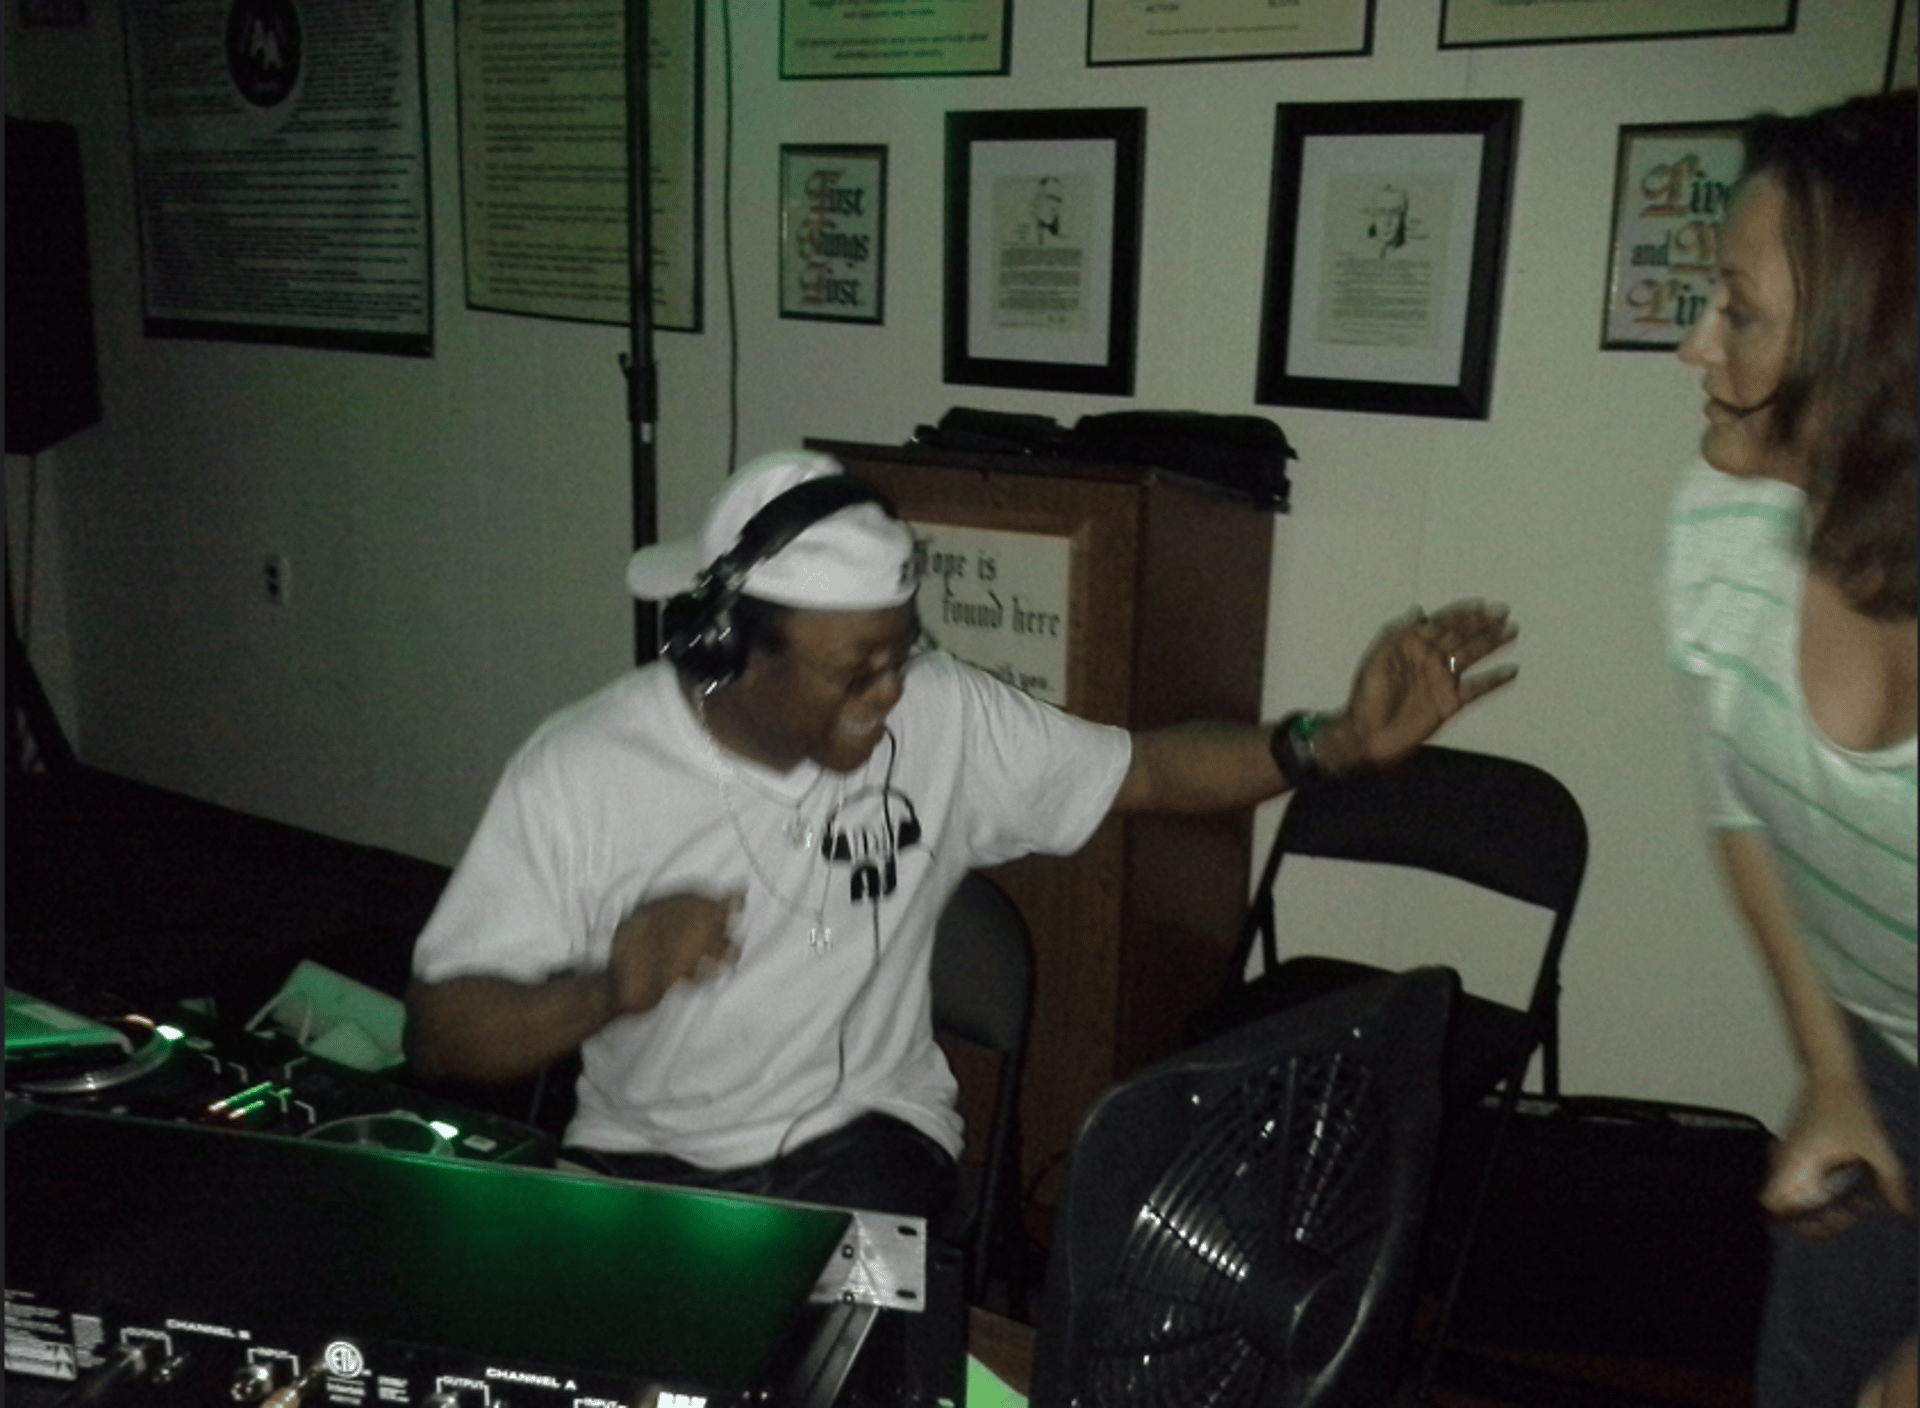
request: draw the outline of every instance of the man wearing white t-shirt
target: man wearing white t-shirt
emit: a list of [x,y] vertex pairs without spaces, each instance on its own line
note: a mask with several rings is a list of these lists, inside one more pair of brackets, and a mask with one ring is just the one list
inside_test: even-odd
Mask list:
[[1503,609],[1470,602],[1392,622],[1365,655],[1344,711],[1293,715],[1276,727],[1206,722],[1135,734],[1073,718],[925,645],[913,606],[917,579],[911,535],[880,496],[824,456],[795,450],[755,460],[727,482],[696,537],[641,549],[627,570],[634,595],[663,602],[663,656],[547,720],[511,761],[415,953],[408,1045],[423,1077],[512,1081],[578,1049],[583,1064],[565,1157],[610,1174],[933,1217],[945,1203],[962,1134],[953,1078],[931,1033],[929,972],[936,918],[966,871],[1032,853],[1073,853],[1110,813],[1245,809],[1294,785],[1393,764],[1461,708],[1512,678],[1512,666],[1464,673],[1515,635]]

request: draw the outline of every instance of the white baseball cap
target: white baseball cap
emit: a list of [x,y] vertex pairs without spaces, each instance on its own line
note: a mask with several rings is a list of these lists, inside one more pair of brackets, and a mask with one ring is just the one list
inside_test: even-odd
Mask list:
[[[828,610],[877,610],[899,605],[913,598],[918,582],[911,531],[877,502],[861,502],[839,510],[807,526],[785,546],[755,564],[745,576],[743,593],[781,605]],[[784,450],[756,458],[741,467],[711,501],[698,534],[641,548],[631,557],[625,578],[634,597],[662,601],[692,590],[707,567],[736,546],[743,528],[768,503],[799,484],[847,473],[832,456],[804,450]]]

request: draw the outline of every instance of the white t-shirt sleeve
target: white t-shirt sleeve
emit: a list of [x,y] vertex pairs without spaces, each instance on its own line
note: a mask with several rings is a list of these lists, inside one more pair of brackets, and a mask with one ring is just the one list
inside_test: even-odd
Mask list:
[[1131,761],[1131,737],[1125,729],[1085,721],[1041,702],[973,667],[958,665],[965,766],[961,782],[967,793],[971,864],[991,865],[1032,853],[1066,856],[1083,847],[1109,812]]
[[581,963],[587,923],[568,873],[580,860],[558,827],[559,808],[537,804],[539,789],[552,785],[538,754],[523,751],[507,766],[460,863],[415,946],[414,975],[430,983],[462,975],[486,974],[535,983]]

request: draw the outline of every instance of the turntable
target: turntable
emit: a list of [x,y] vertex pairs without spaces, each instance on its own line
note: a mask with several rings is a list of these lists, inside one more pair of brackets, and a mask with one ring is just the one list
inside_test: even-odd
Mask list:
[[5,991],[4,1055],[9,1063],[72,1053],[128,1049],[124,1037],[108,1025],[8,987]]
[[277,1030],[232,1030],[206,1015],[178,1006],[157,1015],[126,1009],[105,998],[85,998],[89,1013],[7,989],[5,1086],[8,1101],[117,1115],[196,1123],[211,1127],[390,1147],[398,1151],[484,1161],[546,1165],[552,1162],[555,1140],[542,1130],[434,1096],[314,1053]]

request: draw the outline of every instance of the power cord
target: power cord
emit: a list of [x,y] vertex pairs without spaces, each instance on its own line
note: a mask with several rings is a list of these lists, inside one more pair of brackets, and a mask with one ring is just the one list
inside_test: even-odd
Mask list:
[[721,234],[722,240],[728,343],[728,439],[725,472],[731,476],[739,458],[739,334],[737,289],[734,262],[733,191],[734,137],[734,59],[730,0],[720,0],[723,94],[723,127],[722,150],[723,174]]
[[[872,949],[869,969],[842,1013],[836,1038],[837,1060],[836,1079],[824,1098],[795,1117],[782,1136],[770,1166],[776,1168],[787,1151],[787,1144],[800,1125],[818,1111],[831,1105],[839,1095],[845,1081],[846,1065],[845,1041],[848,1023],[866,998],[880,967],[882,945],[879,912],[886,888],[877,885],[867,897],[872,937]],[[890,752],[881,788],[883,809],[890,797],[899,744],[891,729],[885,730]],[[889,817],[887,828],[890,865],[894,834]]]
[[879,917],[879,897],[877,893],[872,898],[869,907],[872,934],[872,955],[868,971],[841,1015],[836,1036],[837,1069],[834,1082],[824,1097],[794,1117],[783,1134],[768,1166],[770,1176],[778,1171],[778,1166],[788,1153],[788,1144],[801,1124],[818,1112],[832,1105],[839,1096],[844,1085],[846,1073],[845,1040],[849,1021],[864,1000],[877,974],[881,957],[881,941]]

